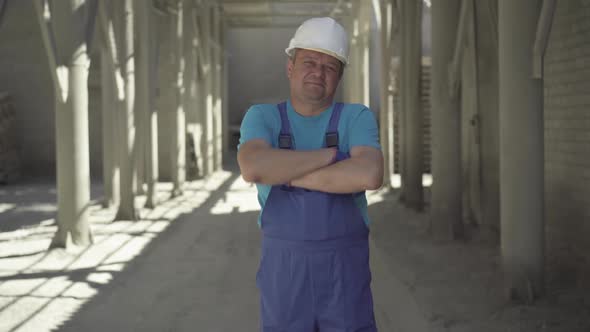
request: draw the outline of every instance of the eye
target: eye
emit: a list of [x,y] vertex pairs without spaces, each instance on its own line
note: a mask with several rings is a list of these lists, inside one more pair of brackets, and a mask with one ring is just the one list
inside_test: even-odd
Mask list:
[[337,70],[336,67],[332,66],[329,66],[327,67],[329,71],[334,72],[338,71]]

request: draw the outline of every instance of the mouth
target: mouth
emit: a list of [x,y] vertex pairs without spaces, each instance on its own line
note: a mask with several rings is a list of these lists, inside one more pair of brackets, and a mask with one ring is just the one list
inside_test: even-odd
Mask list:
[[312,85],[316,86],[325,87],[325,84],[324,84],[320,82],[311,82],[307,81],[309,82],[304,82],[304,84]]

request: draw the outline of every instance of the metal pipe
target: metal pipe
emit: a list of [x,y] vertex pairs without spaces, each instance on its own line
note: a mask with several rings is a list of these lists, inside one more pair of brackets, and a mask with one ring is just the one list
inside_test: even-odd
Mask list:
[[537,25],[535,42],[533,48],[533,78],[543,78],[543,58],[547,47],[556,5],[556,0],[544,0],[543,2],[541,11]]
[[465,32],[466,17],[468,13],[467,8],[468,10],[467,1],[469,0],[463,0],[461,4],[461,8],[459,22],[456,35],[455,42],[455,46],[454,51],[449,70],[449,93],[452,98],[456,98],[458,94],[459,88],[459,73],[461,65]]

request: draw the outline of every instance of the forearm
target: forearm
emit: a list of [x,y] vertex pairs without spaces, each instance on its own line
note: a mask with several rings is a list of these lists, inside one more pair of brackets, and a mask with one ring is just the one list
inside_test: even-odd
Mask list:
[[306,174],[291,181],[291,185],[307,189],[331,193],[352,193],[367,190],[374,190],[381,187],[383,179],[383,167],[382,159],[377,158],[373,159],[360,159],[350,158]]
[[285,183],[326,166],[331,163],[335,155],[335,149],[323,149],[308,151],[300,151],[276,149],[268,147],[263,148],[257,148],[241,151],[238,155],[238,160],[243,178],[248,182],[272,185]]

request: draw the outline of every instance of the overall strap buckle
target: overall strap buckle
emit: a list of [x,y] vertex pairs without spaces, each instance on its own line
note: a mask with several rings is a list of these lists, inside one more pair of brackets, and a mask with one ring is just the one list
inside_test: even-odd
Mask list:
[[292,138],[290,134],[280,134],[279,137],[279,148],[282,149],[291,149],[292,147]]
[[331,117],[329,121],[325,136],[325,143],[326,147],[330,148],[339,146],[339,142],[338,125],[342,109],[344,105],[341,103],[336,103],[334,106]]
[[325,138],[326,143],[326,147],[330,148],[334,147],[338,147],[339,143],[339,135],[337,131],[335,132],[330,132],[326,133]]
[[291,134],[291,130],[287,114],[287,105],[285,101],[277,105],[279,112],[281,120],[281,130],[278,138],[279,148],[282,149],[293,149],[293,139]]

